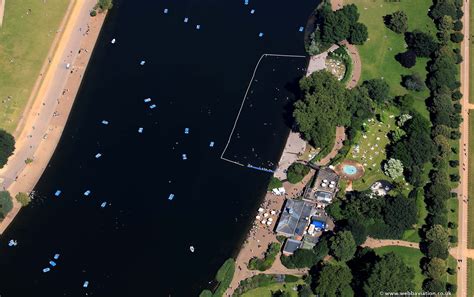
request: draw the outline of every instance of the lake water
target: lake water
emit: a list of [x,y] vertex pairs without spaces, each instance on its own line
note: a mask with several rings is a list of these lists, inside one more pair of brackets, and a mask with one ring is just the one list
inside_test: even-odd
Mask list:
[[[304,55],[303,34],[299,31],[316,5],[315,1],[251,1],[246,7],[243,0],[170,1],[117,1],[106,22],[61,141],[48,167],[36,188],[38,198],[21,212],[0,240],[1,296],[195,296],[206,287],[223,261],[236,253],[262,199],[270,174],[220,160],[257,62],[264,53]],[[272,168],[279,158],[288,132],[286,120],[298,78],[302,75],[307,62],[305,58],[265,57],[258,68],[225,156],[245,164]],[[41,273],[55,253],[61,253],[56,265],[49,273]],[[10,249],[6,243],[12,238],[18,240],[18,246]],[[56,190],[63,191],[60,197],[53,196]],[[167,200],[170,193],[176,194],[173,201]],[[183,134],[186,127],[190,128],[190,135]],[[109,204],[104,208],[99,207],[104,200]],[[108,126],[100,124],[102,120],[110,121]],[[215,141],[215,147],[209,148],[209,141]],[[144,128],[142,135],[137,132],[139,126]],[[92,191],[88,197],[82,194],[87,190]],[[98,160],[94,157],[98,152],[103,155]],[[149,109],[149,104],[156,104],[156,109]],[[182,161],[182,154],[187,154],[187,161]],[[89,288],[81,287],[87,279]],[[138,64],[141,60],[147,61],[143,67]],[[153,102],[143,103],[149,96]],[[188,251],[192,244],[196,253]],[[112,37],[118,41],[110,45]]]

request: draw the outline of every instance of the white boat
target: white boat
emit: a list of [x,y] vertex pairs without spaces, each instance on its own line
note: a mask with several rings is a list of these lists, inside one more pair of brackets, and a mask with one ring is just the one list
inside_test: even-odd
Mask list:
[[49,260],[49,264],[53,267],[55,267],[56,266],[56,262],[55,262],[51,260],[50,262]]
[[144,99],[144,102],[147,103],[151,101],[151,98],[148,98]]
[[105,207],[107,203],[106,202],[102,202],[104,203],[101,203],[101,208],[105,208]]
[[109,123],[109,122],[105,120],[104,119],[101,123],[105,125],[108,125]]
[[91,192],[92,191],[88,190],[84,192],[84,196],[89,196]]
[[168,200],[171,200],[169,201],[173,200],[175,195],[174,194],[170,194],[168,198]]
[[196,29],[199,30],[201,26],[198,24],[197,26],[196,24]]
[[50,271],[50,268],[48,267],[43,269],[43,273],[46,273]]
[[101,153],[97,153],[95,156],[96,159],[100,158],[102,156]]
[[56,253],[58,254],[55,254],[53,258],[56,260],[59,259],[60,255],[61,254]]
[[255,9],[253,9],[249,12],[252,14],[254,14],[255,13]]
[[299,28],[299,32],[303,32],[304,31],[304,27],[302,26],[300,27]]
[[186,154],[182,154],[182,158],[183,160],[187,160],[187,155]]
[[215,145],[214,141],[211,141],[209,145],[209,147],[212,147],[210,148],[214,147],[214,143]]
[[17,246],[17,241],[12,239],[11,239],[8,244],[10,247],[15,246]]
[[156,106],[157,105],[153,104],[152,105],[151,104],[149,108],[152,109],[156,108]]
[[165,15],[166,14],[168,13],[168,9],[166,7],[164,10]]
[[89,281],[84,281],[83,286],[85,288],[87,288],[89,284]]
[[55,192],[55,196],[58,197],[60,196],[61,192],[61,190],[58,190]]
[[115,44],[116,40],[114,37],[111,41],[112,44]]
[[185,134],[189,134],[189,130],[190,132],[189,128],[185,128],[184,131]]
[[189,19],[187,17],[185,18],[184,19],[184,23],[187,23]]
[[191,247],[189,248],[192,253],[194,253],[195,249],[193,246],[189,246]]
[[141,66],[145,65],[145,63],[146,63],[143,59],[140,63]]
[[261,37],[265,36],[264,35],[264,33],[260,32],[258,36]]
[[143,132],[143,128],[141,126],[138,130],[138,133],[142,133]]

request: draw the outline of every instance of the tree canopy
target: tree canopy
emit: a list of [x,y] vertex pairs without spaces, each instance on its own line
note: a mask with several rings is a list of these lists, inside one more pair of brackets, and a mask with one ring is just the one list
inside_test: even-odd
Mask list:
[[352,278],[352,274],[350,270],[346,264],[340,263],[332,264],[334,263],[326,263],[322,268],[315,279],[316,279],[316,284],[314,292],[319,296],[342,296],[346,297],[353,296],[354,293],[350,285]]
[[287,177],[289,182],[293,184],[295,184],[303,180],[304,177],[309,173],[310,169],[306,165],[299,163],[294,162],[296,163],[291,164],[287,171]]
[[354,254],[356,250],[356,244],[352,235],[351,231],[341,231],[336,233],[333,237],[330,238],[330,251],[331,255],[335,257],[338,260],[345,262],[353,258]]
[[0,191],[0,220],[4,219],[6,215],[10,212],[13,207],[13,204],[12,199],[9,192],[7,191]]
[[385,16],[385,22],[387,27],[391,30],[397,33],[405,33],[408,29],[408,18],[405,12],[403,11],[398,10],[393,13],[393,14]]
[[15,147],[15,141],[12,135],[2,129],[0,129],[0,168],[4,168],[3,167],[7,162],[9,157],[13,154]]
[[413,279],[415,274],[413,269],[407,266],[400,257],[393,253],[389,253],[382,256],[380,260],[376,263],[364,285],[364,290],[367,296],[380,296],[380,292],[400,292],[413,291],[414,289]]

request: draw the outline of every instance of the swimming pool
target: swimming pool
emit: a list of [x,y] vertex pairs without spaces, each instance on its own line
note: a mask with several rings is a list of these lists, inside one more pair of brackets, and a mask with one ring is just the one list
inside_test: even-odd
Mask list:
[[353,175],[357,173],[357,168],[355,166],[351,165],[344,165],[343,167],[343,171],[344,173],[349,175]]

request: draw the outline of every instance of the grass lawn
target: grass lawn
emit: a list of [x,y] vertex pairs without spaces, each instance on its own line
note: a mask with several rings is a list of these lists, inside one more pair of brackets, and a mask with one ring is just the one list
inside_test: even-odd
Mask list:
[[[450,256],[449,256],[446,263],[447,263],[447,267],[450,268],[455,269],[453,270],[457,271],[457,261],[454,257]],[[447,283],[456,284],[457,284],[457,274],[451,275],[448,272],[447,275]]]
[[415,292],[422,292],[422,283],[425,277],[423,276],[422,271],[420,267],[420,261],[423,256],[420,250],[411,248],[395,246],[385,246],[387,247],[376,248],[375,251],[377,255],[383,255],[392,252],[396,254],[401,257],[406,265],[413,268],[415,272],[415,276],[413,280],[415,285]]
[[470,296],[474,296],[474,260],[469,258],[467,260],[467,295]]
[[297,297],[298,295],[297,291],[294,291],[293,288],[296,287],[301,284],[305,284],[303,280],[301,280],[297,282],[287,283],[275,283],[268,286],[256,288],[245,293],[240,296],[245,297],[269,297],[273,296],[273,293],[281,290],[282,291],[287,292],[293,297]]
[[[469,48],[470,65],[469,66],[470,78],[473,77],[474,75],[474,47],[471,40],[471,44]],[[474,4],[471,0],[469,10],[470,8],[470,22],[469,27],[470,25],[470,31],[471,35],[474,34]],[[470,79],[470,90],[474,90],[474,80]],[[469,96],[469,101],[470,103],[474,103],[474,96]]]
[[[360,21],[368,27],[369,39],[364,45],[358,47],[361,58],[362,68],[361,81],[374,78],[383,78],[390,86],[392,95],[401,95],[409,92],[401,86],[401,75],[405,75],[416,72],[425,77],[427,73],[426,66],[428,59],[424,58],[418,58],[415,66],[410,69],[406,69],[395,60],[395,55],[405,51],[404,35],[396,33],[386,28],[383,22],[383,16],[390,14],[398,10],[404,11],[408,17],[409,31],[416,29],[426,32],[430,32],[435,36],[436,29],[434,23],[427,15],[428,9],[432,4],[432,0],[401,1],[399,2],[388,2],[384,0],[348,0],[343,2],[346,4],[353,3],[357,5],[360,15]],[[421,113],[428,118],[429,116],[425,103],[425,99],[429,97],[428,89],[422,92],[411,92],[417,100],[414,107]]]
[[391,181],[391,179],[383,173],[382,167],[382,163],[386,158],[386,153],[385,148],[389,142],[387,134],[396,127],[395,121],[395,117],[391,118],[387,115],[392,115],[392,113],[387,113],[386,122],[380,122],[376,119],[371,119],[370,122],[366,121],[364,125],[366,132],[361,135],[357,144],[352,147],[347,156],[347,157],[360,163],[365,167],[365,175],[360,179],[353,182],[353,188],[356,190],[366,190],[376,181],[382,179]]
[[51,0],[45,1],[33,0],[6,1],[3,25],[0,29],[0,67],[1,71],[0,78],[0,127],[10,132],[14,131],[28,100],[43,63],[47,57],[48,52],[70,1],[66,0]]
[[[474,123],[474,117],[472,113],[469,116],[469,134],[473,136],[473,137],[469,137],[469,150],[468,154],[469,154],[468,158],[469,162],[468,167],[469,165],[468,172],[469,172],[468,181],[472,181],[474,177]],[[467,244],[469,249],[474,248],[474,202],[470,200],[468,206],[468,240]],[[474,197],[474,182],[468,182],[468,197],[470,198]]]
[[418,192],[416,199],[416,202],[418,210],[418,219],[416,225],[414,229],[410,229],[405,231],[402,237],[402,240],[419,243],[421,240],[419,233],[419,228],[425,224],[425,220],[428,213],[426,209],[426,204],[424,201],[424,193],[423,189],[419,189]]
[[[448,166],[448,171],[449,175],[454,174],[460,175],[460,170],[461,166],[455,167]],[[457,149],[458,152],[459,150],[459,140],[449,140],[451,147]],[[450,159],[448,160],[458,160],[459,162],[459,153],[455,154],[456,153],[451,153],[450,155]],[[459,182],[451,182],[451,184],[452,188],[456,188],[459,184]]]
[[[456,198],[451,198],[447,200],[448,214],[448,222],[452,222],[458,224],[458,199]],[[450,235],[458,236],[458,229],[457,227],[452,229],[448,228]],[[457,246],[457,244],[453,244],[451,243],[452,246]]]

